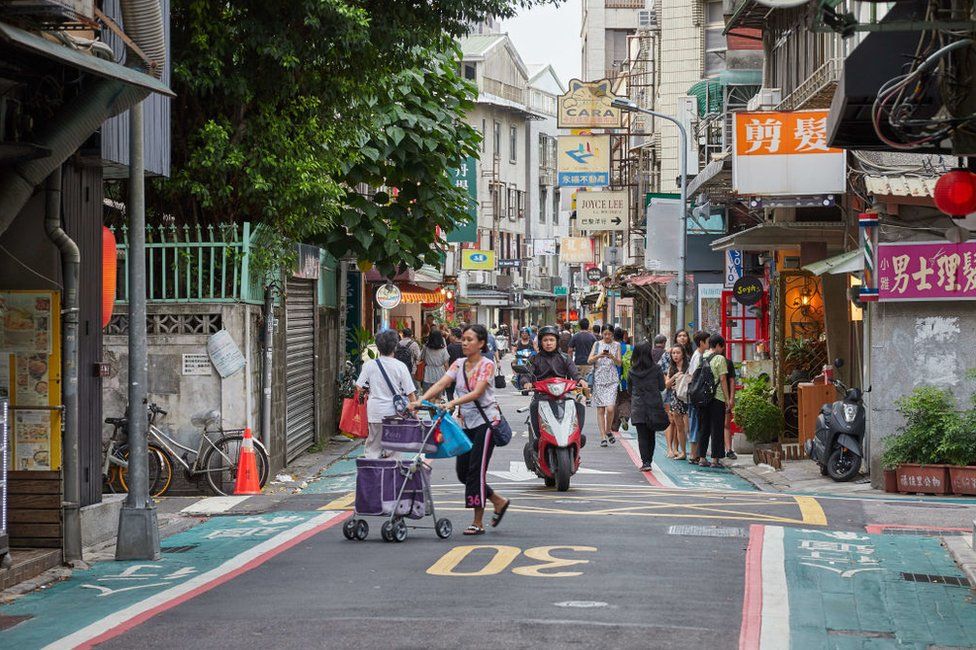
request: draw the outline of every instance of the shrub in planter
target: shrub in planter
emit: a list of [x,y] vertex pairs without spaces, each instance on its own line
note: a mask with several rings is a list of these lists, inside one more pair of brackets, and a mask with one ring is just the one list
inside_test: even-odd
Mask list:
[[783,413],[772,401],[772,391],[768,378],[764,377],[744,379],[744,388],[735,394],[734,418],[737,425],[742,428],[748,440],[755,444],[769,443],[781,436],[785,426]]
[[940,447],[940,453],[949,465],[949,479],[954,493],[959,494],[976,495],[976,409],[972,409],[960,415],[956,414],[953,418],[948,417]]
[[909,395],[896,401],[897,410],[905,418],[905,423],[896,435],[885,440],[885,449],[881,458],[884,468],[893,469],[902,464],[939,464],[945,462],[940,448],[947,425],[957,416],[955,401],[948,391],[929,386],[922,386],[917,388]]

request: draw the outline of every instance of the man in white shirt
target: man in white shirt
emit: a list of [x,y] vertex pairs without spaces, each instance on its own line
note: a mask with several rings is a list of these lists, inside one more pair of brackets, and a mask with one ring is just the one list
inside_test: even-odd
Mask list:
[[[701,418],[697,407],[689,403],[689,426],[688,439],[691,444],[691,454],[689,458],[689,462],[694,463],[698,461],[698,439]],[[692,338],[693,342],[697,347],[690,360],[688,372],[691,377],[700,365],[702,360],[703,354],[708,351],[708,347],[709,333],[704,331],[697,331]]]
[[377,359],[368,361],[364,365],[356,384],[361,388],[368,387],[367,415],[369,426],[369,432],[366,440],[364,454],[366,458],[383,458],[382,441],[382,426],[383,418],[398,415],[395,398],[402,397],[404,408],[407,403],[416,400],[414,381],[406,365],[393,357],[399,341],[399,336],[395,330],[386,330],[376,335],[376,345],[381,356]]

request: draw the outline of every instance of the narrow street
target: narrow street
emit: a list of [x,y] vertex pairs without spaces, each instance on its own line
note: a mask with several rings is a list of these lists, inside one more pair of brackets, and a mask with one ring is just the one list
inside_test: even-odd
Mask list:
[[[598,437],[588,424],[589,444],[569,492],[559,493],[528,476],[521,461],[521,433],[492,457],[490,483],[513,503],[501,526],[478,538],[460,535],[468,520],[451,461],[434,461],[434,491],[438,514],[453,519],[455,535],[439,541],[431,530],[411,530],[404,544],[382,542],[375,517],[366,542],[346,541],[340,525],[352,513],[353,457],[335,463],[320,480],[260,513],[239,497],[232,508],[162,542],[163,558],[158,562],[103,563],[0,610],[0,617],[32,617],[0,635],[3,647],[179,647],[238,648],[245,644],[279,648],[338,647],[452,647],[487,642],[496,647],[572,646],[758,648],[811,647],[967,647],[976,643],[976,607],[964,578],[939,542],[937,529],[965,526],[976,512],[974,500],[922,504],[914,500],[861,500],[764,493],[725,470],[700,470],[666,458],[658,448],[656,472],[646,477],[635,470],[635,441],[627,437],[605,450],[591,443]],[[925,534],[876,534],[908,517]],[[509,415],[528,400],[509,391],[499,400]]]

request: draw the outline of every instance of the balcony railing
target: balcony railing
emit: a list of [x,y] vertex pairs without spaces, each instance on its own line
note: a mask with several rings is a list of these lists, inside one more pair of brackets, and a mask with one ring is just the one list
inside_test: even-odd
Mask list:
[[489,77],[484,77],[482,84],[482,91],[523,105],[527,104],[526,97],[526,89],[499,81]]
[[829,107],[836,85],[839,80],[843,65],[843,59],[835,58],[827,61],[819,68],[813,72],[792,92],[778,105],[777,109],[783,111],[799,110],[805,108],[825,108]]
[[605,8],[610,9],[645,9],[645,0],[605,0]]

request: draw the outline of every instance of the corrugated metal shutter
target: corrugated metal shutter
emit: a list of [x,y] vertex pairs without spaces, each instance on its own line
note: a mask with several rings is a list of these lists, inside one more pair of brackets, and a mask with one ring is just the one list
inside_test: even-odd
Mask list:
[[286,462],[290,462],[314,443],[315,431],[314,404],[314,345],[315,281],[292,278],[287,281],[286,316]]

